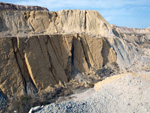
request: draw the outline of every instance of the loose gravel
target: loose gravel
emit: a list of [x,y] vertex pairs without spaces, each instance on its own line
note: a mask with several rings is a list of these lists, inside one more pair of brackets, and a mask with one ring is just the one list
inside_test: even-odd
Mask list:
[[[137,76],[130,74],[112,81],[105,84],[102,84],[99,90],[98,91],[93,93],[93,89],[92,91],[91,88],[89,92],[84,94],[85,98],[84,99],[83,94],[79,94],[76,96],[75,101],[69,101],[58,103],[60,104],[54,103],[50,104],[43,107],[37,111],[33,112],[32,110],[32,113],[150,113],[150,73],[146,73],[146,75],[141,75],[141,72],[139,76],[137,73]],[[83,99],[79,100],[81,96],[79,95],[82,95]],[[91,90],[91,95],[90,93]]]
[[0,93],[0,112],[5,110],[7,106],[6,107],[6,103],[7,105],[5,97],[1,94],[1,91]]

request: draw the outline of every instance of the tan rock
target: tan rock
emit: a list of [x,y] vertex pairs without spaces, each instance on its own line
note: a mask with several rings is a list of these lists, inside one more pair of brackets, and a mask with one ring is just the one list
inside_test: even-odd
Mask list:
[[[55,16],[53,12],[51,13],[50,11],[50,15],[53,17],[54,16],[56,17],[51,21],[48,30],[47,28],[47,33],[84,33],[82,32],[94,35],[98,35],[99,34],[103,36],[107,36],[111,34],[112,33],[111,28],[109,24],[97,11],[87,10],[63,10],[55,13]],[[55,32],[56,31],[58,32]]]
[[12,96],[12,94],[16,94],[16,96],[19,95],[24,94],[25,87],[25,83],[24,79],[23,79],[20,71],[20,67],[18,66],[18,62],[16,58],[16,56],[13,45],[12,43],[13,43],[11,38],[6,38],[6,37],[4,38],[0,38],[0,89],[4,95],[10,97],[8,96]]
[[33,32],[31,25],[30,27],[25,17],[24,16],[24,12],[18,11],[13,11],[9,10],[11,11],[7,10],[9,11],[5,10],[7,11],[0,11],[0,24],[1,22],[0,27],[0,36],[13,36],[11,35],[16,36],[16,35],[21,33],[24,34],[29,34],[30,32],[34,33]]
[[[0,45],[1,52],[0,55],[2,56],[1,59],[2,63],[0,65],[0,71],[1,69],[0,78],[1,82],[0,83],[1,89],[5,95],[22,94],[21,91],[28,94],[33,94],[37,92],[40,92],[50,86],[54,86],[56,84],[62,83],[66,82],[73,77],[71,72],[77,71],[81,73],[89,72],[91,68],[100,69],[105,65],[116,61],[116,55],[112,48],[109,45],[107,39],[103,38],[92,38],[86,35],[77,34],[75,35],[42,35],[26,37],[16,37],[0,38],[1,47]],[[11,59],[7,57],[10,55]],[[13,89],[8,88],[11,86]]]
[[92,35],[112,36],[113,35],[111,26],[109,24],[100,14],[99,12],[90,10],[64,10],[56,12],[51,12],[43,10],[37,11],[17,11],[8,10],[4,11],[0,11],[0,23],[1,21],[0,28],[0,35],[3,36],[11,36],[27,34],[27,35],[35,33],[52,34],[61,33],[65,34],[80,33],[86,33]]
[[28,24],[29,23],[32,27],[33,31],[36,33],[42,33],[46,31],[49,26],[49,12],[47,11],[33,11],[29,12]]

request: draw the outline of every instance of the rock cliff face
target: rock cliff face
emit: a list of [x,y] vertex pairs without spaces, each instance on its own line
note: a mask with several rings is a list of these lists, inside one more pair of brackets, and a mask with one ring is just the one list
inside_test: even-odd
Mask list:
[[50,85],[52,86],[59,83],[59,81],[63,82],[67,82],[71,77],[72,73],[75,71],[82,73],[83,72],[88,73],[91,68],[97,70],[101,68],[108,63],[116,63],[116,54],[109,44],[107,38],[93,38],[86,35],[81,35],[78,34],[74,35],[44,35],[20,37],[0,37],[0,55],[1,53],[0,62],[1,62],[0,67],[0,73],[1,77],[0,82],[0,88],[3,94],[7,95],[18,94],[18,95],[25,94],[33,94],[39,91],[46,89]]
[[150,39],[150,28],[141,29],[131,28],[122,27],[112,26],[114,31],[114,33],[118,33],[115,35],[117,35],[121,38],[127,41],[136,44],[134,45],[139,45],[145,47],[147,46],[148,47],[147,43],[148,45],[150,42],[149,43]]
[[[115,26],[111,26],[97,11],[83,10],[64,10],[56,12],[50,12],[45,9],[38,11],[30,11],[25,9],[27,11],[17,11],[24,8],[20,6],[11,6],[9,5],[8,9],[12,10],[7,10],[0,11],[0,79],[0,90],[6,97],[10,97],[14,95],[33,94],[44,91],[46,89],[50,86],[55,86],[53,85],[61,83],[66,83],[70,81],[70,79],[75,78],[78,73],[88,75],[93,73],[93,76],[101,71],[105,70],[109,67],[114,68],[111,66],[115,65],[120,72],[134,71],[143,69],[143,67],[150,68],[149,47],[150,40],[149,33],[150,35],[149,28],[144,30],[134,29],[122,28]],[[1,7],[7,9],[7,5],[6,6],[1,3]],[[38,9],[38,7],[32,8],[26,8],[29,9]],[[17,10],[14,11],[16,8],[13,9],[12,7],[17,7]]]
[[64,10],[56,12],[40,11],[11,11],[7,10],[5,11],[1,11],[0,14],[0,35],[3,36],[17,35],[38,33],[47,34],[57,34],[61,33],[65,34],[82,33],[86,33],[92,35],[97,35],[108,36],[113,35],[112,32],[111,26],[105,20],[97,11],[85,10]]
[[48,9],[43,7],[37,6],[29,6],[15,5],[13,4],[0,2],[0,11],[9,10],[16,10],[27,11],[40,10],[47,10],[48,12]]
[[150,33],[149,28],[143,29],[129,28],[123,27],[119,27],[112,25],[112,30],[116,38],[112,38],[115,39],[113,43],[111,44],[115,50],[117,54],[117,63],[119,64],[120,68],[122,67],[123,72],[128,71],[132,71],[136,72],[137,71],[145,69],[143,68],[148,68],[150,67],[149,63],[150,59],[149,60],[150,50],[149,52],[150,45],[149,47],[150,41]]
[[113,29],[117,29],[118,31],[118,32],[132,34],[149,34],[150,32],[150,27],[143,29],[134,28],[120,27],[113,25],[111,25]]

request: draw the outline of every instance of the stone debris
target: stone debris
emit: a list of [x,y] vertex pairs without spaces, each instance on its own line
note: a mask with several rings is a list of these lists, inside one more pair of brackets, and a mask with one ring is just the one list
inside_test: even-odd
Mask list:
[[51,112],[56,113],[54,112],[61,113],[87,113],[135,113],[150,113],[150,95],[149,97],[150,89],[150,78],[149,73],[143,73],[146,75],[141,75],[141,73],[136,75],[131,73],[127,73],[129,74],[119,75],[114,75],[114,79],[110,81],[108,80],[109,78],[103,81],[102,82],[101,87],[92,95],[88,95],[89,92],[84,94],[85,98],[83,96],[82,100],[78,100],[79,95],[83,95],[81,94],[77,94],[75,99],[73,100],[75,101],[67,101],[59,103],[58,104],[54,103],[45,106],[40,110],[33,113],[46,113]]

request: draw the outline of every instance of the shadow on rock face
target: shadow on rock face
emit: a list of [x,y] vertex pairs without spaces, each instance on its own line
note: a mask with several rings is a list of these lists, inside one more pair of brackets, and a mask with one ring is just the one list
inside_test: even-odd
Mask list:
[[0,112],[4,112],[6,110],[4,109],[8,109],[7,108],[6,98],[0,90]]
[[6,21],[2,18],[0,16],[0,32],[7,31],[8,29],[6,25]]
[[102,79],[106,79],[105,78],[113,75],[119,73],[119,68],[117,64],[115,63],[111,64],[108,64],[108,67],[103,67],[102,69],[98,69],[95,74],[98,74]]

